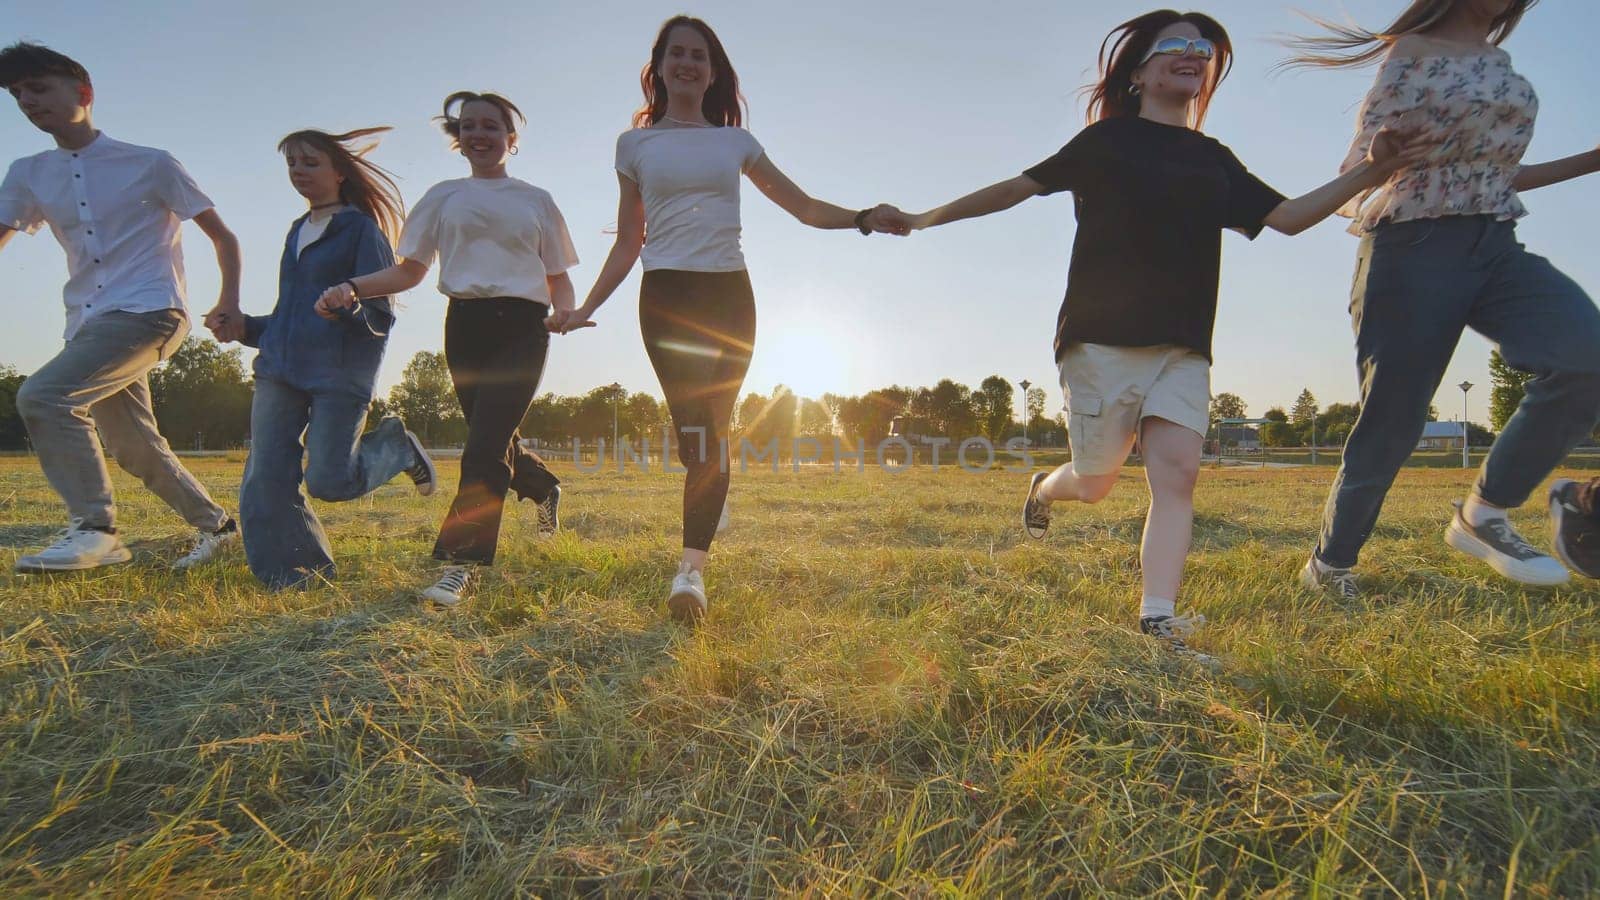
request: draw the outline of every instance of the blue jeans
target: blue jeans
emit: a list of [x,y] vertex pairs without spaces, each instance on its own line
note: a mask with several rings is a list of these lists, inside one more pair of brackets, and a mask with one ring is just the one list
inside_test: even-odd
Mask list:
[[387,416],[372,432],[362,435],[370,400],[349,392],[307,392],[270,379],[256,378],[251,416],[251,448],[240,492],[240,522],[248,565],[256,577],[273,589],[299,586],[314,576],[333,577],[334,565],[327,536],[301,488],[302,479],[311,497],[327,501],[344,501],[364,496],[411,466],[416,459],[401,419]]
[[1600,312],[1579,285],[1518,242],[1514,224],[1483,216],[1454,216],[1378,226],[1361,240],[1350,308],[1356,337],[1362,409],[1346,443],[1342,464],[1327,501],[1317,557],[1330,567],[1352,567],[1375,525],[1386,493],[1420,438],[1431,402],[1464,329],[1469,327],[1497,344],[1508,365],[1535,375],[1527,384],[1524,399],[1495,442],[1479,474],[1474,491],[1486,502],[1509,509],[1520,506],[1600,418]]

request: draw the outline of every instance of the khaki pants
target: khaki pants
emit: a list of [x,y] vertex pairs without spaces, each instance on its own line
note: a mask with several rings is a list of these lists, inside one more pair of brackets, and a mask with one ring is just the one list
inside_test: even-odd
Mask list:
[[227,523],[226,513],[172,453],[154,418],[147,375],[149,370],[176,350],[190,330],[187,315],[180,308],[141,313],[113,311],[90,318],[57,355],[24,381],[16,401],[47,480],[66,503],[71,517],[92,528],[116,526],[112,486],[101,445],[101,437],[121,467],[135,476],[195,528],[212,532]]

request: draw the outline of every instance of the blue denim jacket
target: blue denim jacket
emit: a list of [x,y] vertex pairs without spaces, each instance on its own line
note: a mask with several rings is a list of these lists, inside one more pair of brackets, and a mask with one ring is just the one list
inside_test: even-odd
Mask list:
[[322,235],[297,256],[295,252],[298,234],[307,217],[298,218],[289,230],[281,262],[279,296],[271,315],[246,317],[245,344],[259,349],[254,366],[255,377],[275,380],[305,391],[331,390],[371,397],[393,319],[389,297],[367,298],[333,322],[322,318],[313,309],[324,290],[345,280],[385,269],[394,263],[393,250],[374,219],[357,210],[349,209],[334,214]]

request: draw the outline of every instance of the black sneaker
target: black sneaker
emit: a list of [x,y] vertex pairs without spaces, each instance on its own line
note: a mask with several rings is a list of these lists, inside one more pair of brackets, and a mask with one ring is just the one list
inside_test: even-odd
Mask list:
[[1178,656],[1209,667],[1215,667],[1221,664],[1217,658],[1190,648],[1183,639],[1206,622],[1203,614],[1192,617],[1158,616],[1141,617],[1140,622],[1140,631],[1158,641],[1170,652]]
[[1051,521],[1050,503],[1037,499],[1037,494],[1043,480],[1049,477],[1050,472],[1037,472],[1032,477],[1022,513],[1022,521],[1026,532],[1031,538],[1044,539]]
[[1355,573],[1352,569],[1331,567],[1321,564],[1313,556],[1302,569],[1299,576],[1300,583],[1309,590],[1316,591],[1328,590],[1341,601],[1356,601],[1361,597]]
[[558,485],[552,487],[547,497],[537,504],[537,530],[542,535],[554,535],[559,529],[559,508],[562,490]]
[[404,470],[413,482],[419,495],[427,496],[433,493],[436,486],[437,478],[435,466],[415,434],[408,430],[405,433],[414,455],[413,465]]
[[1589,578],[1600,578],[1600,524],[1584,513],[1578,501],[1579,484],[1571,479],[1561,479],[1552,484],[1549,493],[1549,504],[1552,528],[1552,542],[1557,555],[1567,567]]
[[1455,513],[1445,535],[1445,542],[1453,548],[1482,560],[1503,576],[1520,583],[1539,586],[1552,586],[1566,583],[1570,577],[1568,571],[1555,559],[1535,549],[1517,532],[1506,517],[1493,519],[1476,527],[1464,518],[1461,503],[1457,502]]

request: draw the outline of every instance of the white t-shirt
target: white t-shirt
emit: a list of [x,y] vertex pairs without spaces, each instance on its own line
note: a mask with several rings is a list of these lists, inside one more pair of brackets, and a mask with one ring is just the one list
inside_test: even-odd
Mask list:
[[749,132],[739,127],[659,127],[628,130],[618,138],[615,169],[639,186],[645,207],[646,241],[640,254],[644,270],[667,269],[714,272],[744,270],[745,264],[740,245],[741,232],[739,198],[741,176],[763,157],[763,148]]
[[306,247],[318,240],[325,232],[332,217],[344,208],[337,209],[320,219],[308,217],[301,225],[297,234],[296,251],[296,258],[304,253]]
[[101,133],[88,145],[75,151],[56,148],[14,161],[0,186],[0,224],[32,235],[46,222],[66,253],[69,277],[62,294],[66,309],[65,339],[70,340],[88,318],[109,311],[149,312],[172,308],[185,309],[185,286],[179,224],[214,206],[177,161],[165,151],[123,143]]
[[438,290],[455,299],[521,298],[547,304],[551,303],[546,277],[561,274],[578,263],[577,254],[561,213],[547,191],[515,178],[467,178],[444,181],[429,189],[408,215],[399,241],[398,256],[431,266],[437,256],[440,263]]

